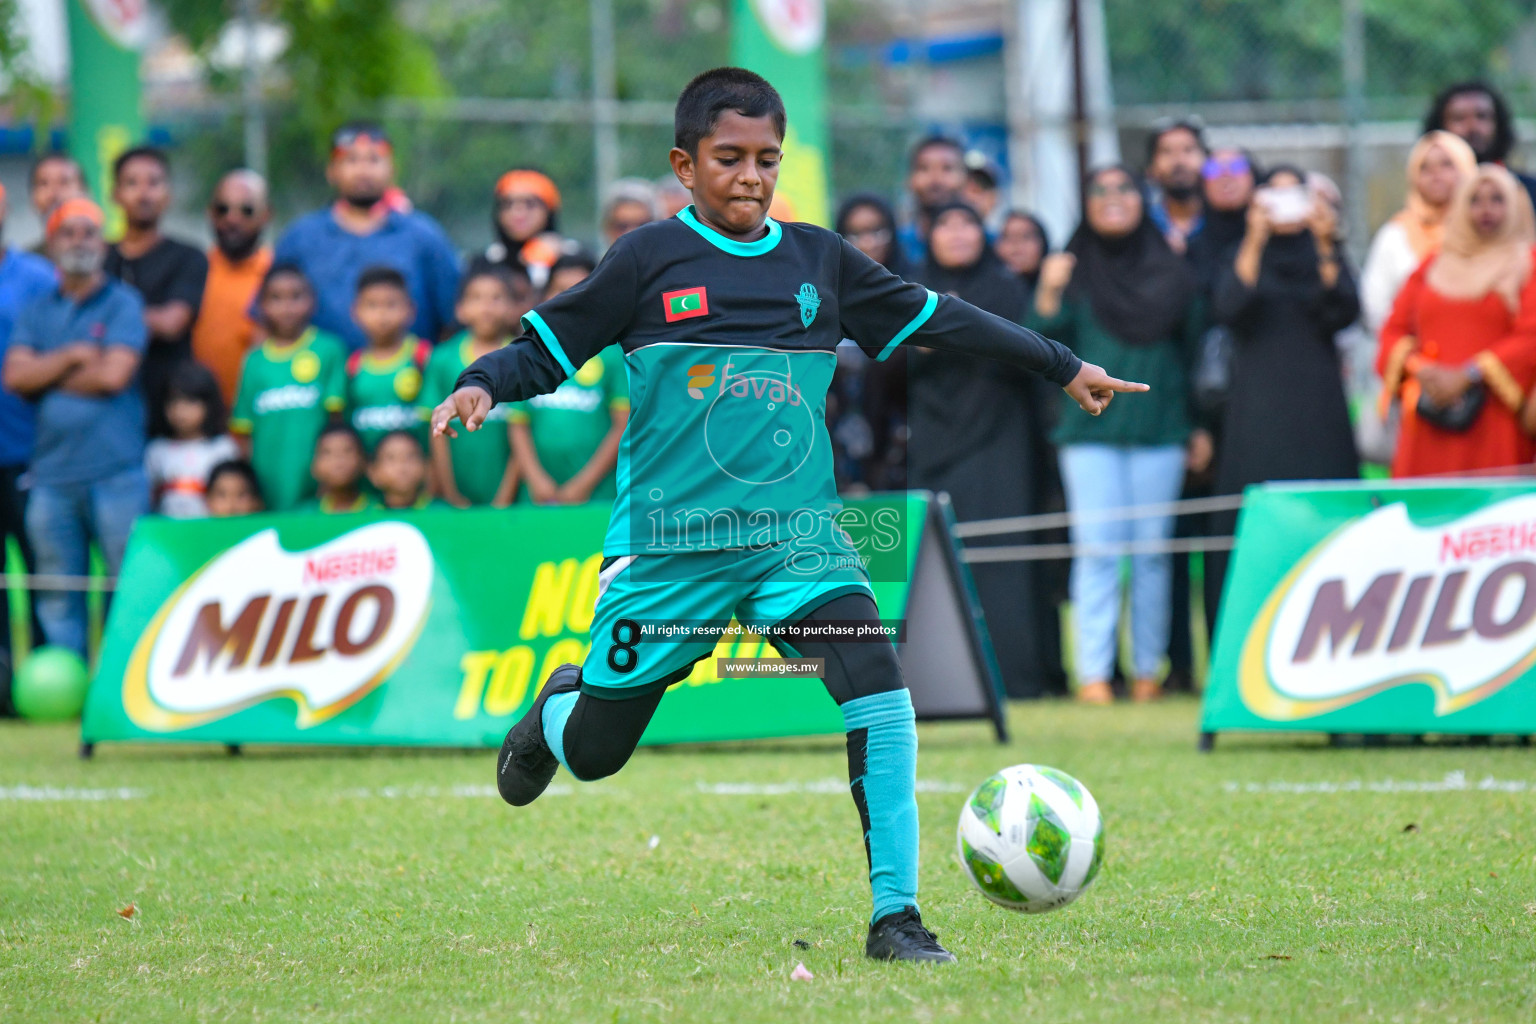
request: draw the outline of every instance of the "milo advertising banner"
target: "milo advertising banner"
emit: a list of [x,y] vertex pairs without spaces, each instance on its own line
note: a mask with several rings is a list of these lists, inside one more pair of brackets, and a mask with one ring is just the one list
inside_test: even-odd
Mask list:
[[1334,733],[1534,733],[1536,722],[1536,486],[1512,481],[1460,486],[1411,484],[1261,487],[1248,491],[1238,530],[1238,542],[1220,614],[1212,672],[1203,705],[1203,733],[1235,729],[1319,730]]
[[[119,739],[495,747],[557,665],[584,661],[598,589],[599,549],[610,510],[592,507],[340,514],[296,514],[202,521],[141,520],[132,536],[85,710],[82,738],[86,744]],[[868,566],[882,615],[893,629],[906,626],[913,639],[903,645],[919,717],[990,717],[1001,730],[1000,689],[978,612],[945,522],[947,503],[924,494],[882,496],[850,502],[838,517]],[[841,715],[817,678],[719,678],[717,658],[776,658],[770,643],[737,627],[664,700],[643,742],[663,743],[843,732]]]

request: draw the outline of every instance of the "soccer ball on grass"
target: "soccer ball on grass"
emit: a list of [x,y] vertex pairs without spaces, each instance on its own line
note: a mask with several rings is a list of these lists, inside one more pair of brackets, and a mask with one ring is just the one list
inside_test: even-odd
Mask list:
[[991,901],[1006,908],[1034,913],[1055,909],[1072,901],[1092,882],[1101,867],[1104,851],[1104,828],[1096,801],[1084,785],[1065,773],[1049,767],[1026,764],[1005,768],[983,781],[971,794],[959,816],[957,855],[971,883]]

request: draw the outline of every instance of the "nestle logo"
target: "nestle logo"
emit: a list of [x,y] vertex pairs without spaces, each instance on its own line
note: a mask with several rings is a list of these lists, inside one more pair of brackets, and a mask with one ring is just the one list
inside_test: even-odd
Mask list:
[[396,568],[397,554],[394,546],[382,549],[345,551],[314,558],[307,558],[304,563],[303,580],[305,584],[325,583],[368,576],[376,576],[390,573]]
[[1474,561],[1479,559],[1527,552],[1536,550],[1536,520],[1483,525],[1441,534],[1439,550],[1440,561]]

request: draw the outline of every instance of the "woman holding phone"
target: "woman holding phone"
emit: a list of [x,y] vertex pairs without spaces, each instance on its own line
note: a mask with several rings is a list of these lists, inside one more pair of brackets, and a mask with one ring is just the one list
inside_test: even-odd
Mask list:
[[[1307,189],[1305,174],[1293,166],[1280,164],[1269,171],[1249,206],[1245,231],[1234,259],[1219,270],[1212,298],[1212,315],[1231,329],[1234,339],[1230,386],[1216,475],[1216,493],[1240,494],[1247,485],[1269,481],[1358,478],[1359,466],[1334,336],[1359,316],[1358,292],[1337,240],[1338,215],[1331,202]],[[1207,593],[1218,593],[1227,558],[1219,553],[1207,559],[1207,571],[1215,576]],[[1236,512],[1215,516],[1217,531],[1228,534],[1235,528]]]

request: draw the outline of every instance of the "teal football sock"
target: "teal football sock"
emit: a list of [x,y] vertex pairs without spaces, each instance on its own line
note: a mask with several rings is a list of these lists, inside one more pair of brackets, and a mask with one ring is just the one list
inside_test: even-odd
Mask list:
[[915,717],[908,690],[901,689],[854,699],[841,705],[847,733],[850,787],[863,824],[873,902],[872,922],[908,906],[917,907],[918,863],[918,812],[915,797],[916,749]]
[[560,764],[569,772],[570,768],[564,752],[564,733],[566,724],[575,706],[580,693],[575,691],[556,694],[548,698],[543,705],[541,721],[546,743]]

